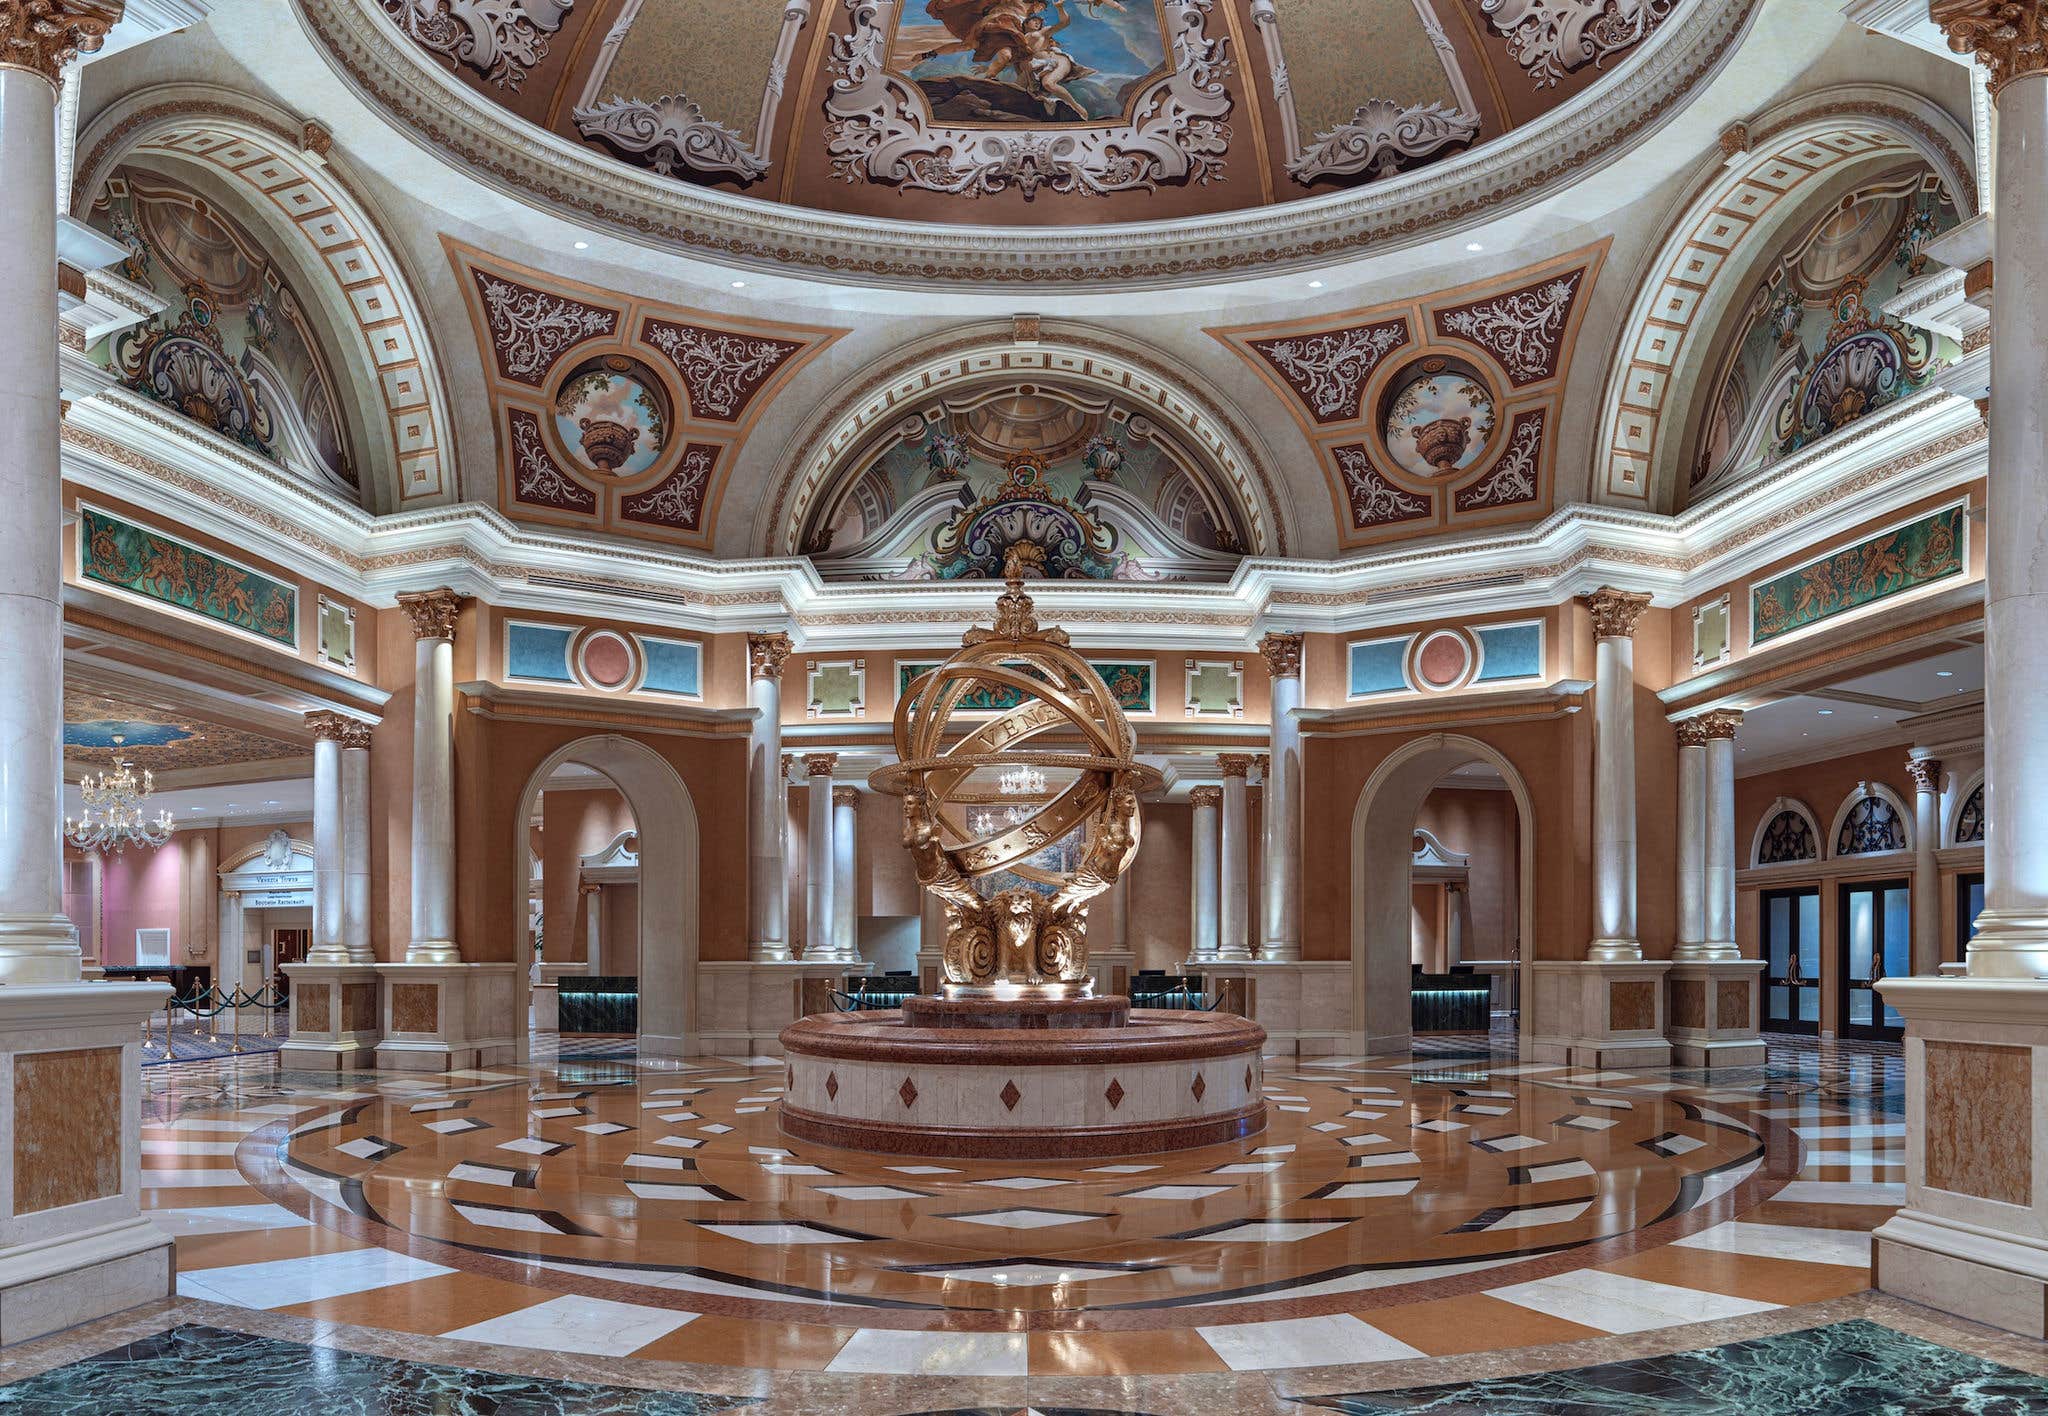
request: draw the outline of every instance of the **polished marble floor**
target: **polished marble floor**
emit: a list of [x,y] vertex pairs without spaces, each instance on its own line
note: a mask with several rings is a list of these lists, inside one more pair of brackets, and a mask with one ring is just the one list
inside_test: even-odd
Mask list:
[[[278,1371],[332,1372],[348,1391],[441,1393],[419,1409],[719,1411],[887,1413],[1034,1409],[1182,1413],[1295,1410],[1670,1410],[1698,1404],[1628,1405],[1645,1391],[1712,1392],[1806,1343],[1865,1353],[1871,1372],[1923,1341],[1999,1368],[1939,1367],[1972,1400],[2048,1368],[2048,1349],[1990,1335],[1868,1293],[1869,1234],[1903,1199],[1902,1084],[1896,1055],[1810,1043],[1775,1046],[1768,1066],[1735,1072],[1595,1072],[1518,1062],[1495,1038],[1436,1039],[1409,1057],[1268,1061],[1269,1129],[1239,1144],[1125,1161],[937,1162],[833,1150],[781,1138],[774,1121],[783,1068],[773,1057],[638,1063],[617,1046],[573,1047],[528,1065],[442,1075],[280,1073],[273,1058],[151,1070],[144,1119],[145,1206],[178,1243],[178,1299],[0,1355],[0,1380],[62,1382],[67,1363],[90,1359],[143,1383],[175,1380],[175,1353],[261,1342],[310,1344],[419,1370],[280,1361]],[[514,1380],[518,1399],[493,1406],[456,1380],[463,1371]],[[2026,1404],[1839,1408],[2048,1411],[2048,1388],[2024,1387]],[[1566,1371],[1533,1386],[1441,1389]]]

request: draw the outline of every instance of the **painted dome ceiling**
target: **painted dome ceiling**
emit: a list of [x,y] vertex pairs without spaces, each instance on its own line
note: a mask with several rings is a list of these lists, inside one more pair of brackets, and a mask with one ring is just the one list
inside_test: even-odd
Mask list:
[[[1617,145],[1689,88],[1727,45],[1749,7],[1677,0],[490,0],[305,0],[314,27],[343,58],[381,42],[384,63],[348,62],[351,72],[422,135],[444,146],[447,98],[465,96],[469,110],[545,129],[557,141],[539,146],[509,130],[454,149],[507,184],[589,215],[730,255],[800,259],[802,252],[759,250],[702,222],[658,223],[641,214],[667,199],[690,218],[782,209],[866,222],[870,242],[884,233],[872,223],[1029,228],[1174,223],[1305,202],[1304,219],[1337,219],[1344,197],[1462,161],[1515,135],[1515,151],[1469,168],[1489,187],[1476,201],[1431,203],[1422,225],[1518,196]],[[605,194],[595,173],[625,167],[649,183]],[[1574,103],[1596,84],[1622,85],[1617,103]],[[842,249],[827,265],[858,274],[862,263]],[[431,115],[420,89],[437,88]],[[1637,73],[1656,50],[1655,75]]]

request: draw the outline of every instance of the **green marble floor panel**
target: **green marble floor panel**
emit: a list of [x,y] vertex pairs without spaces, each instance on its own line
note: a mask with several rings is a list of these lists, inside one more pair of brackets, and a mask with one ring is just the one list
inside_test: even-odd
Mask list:
[[1302,1404],[1357,1416],[1422,1413],[1438,1416],[1784,1416],[2035,1416],[2048,1411],[2048,1379],[2034,1376],[1859,1319],[1700,1351],[1466,1384],[1296,1399]]
[[703,1416],[754,1404],[754,1398],[652,1391],[505,1375],[436,1364],[395,1360],[193,1325],[184,1325],[0,1388],[0,1412],[34,1416],[105,1416],[109,1413],[233,1413],[238,1416],[560,1416]]

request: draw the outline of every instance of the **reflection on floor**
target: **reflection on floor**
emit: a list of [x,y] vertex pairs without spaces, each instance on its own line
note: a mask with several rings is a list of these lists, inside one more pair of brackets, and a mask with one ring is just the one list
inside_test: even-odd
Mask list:
[[[1767,1066],[1735,1073],[1594,1071],[1518,1062],[1499,1038],[1429,1039],[1411,1056],[1269,1062],[1270,1129],[1238,1145],[1118,1162],[929,1162],[789,1143],[774,1125],[782,1068],[773,1057],[638,1063],[615,1043],[576,1043],[533,1065],[440,1075],[279,1073],[271,1059],[153,1070],[145,1081],[144,1204],[178,1242],[179,1299],[0,1355],[0,1407],[41,1411],[25,1378],[111,1354],[51,1391],[138,1383],[122,1408],[165,1409],[166,1353],[266,1341],[319,1346],[265,1359],[280,1412],[308,1409],[291,1376],[451,1395],[416,1409],[493,1409],[485,1394],[446,1386],[467,1370],[506,1375],[522,1394],[496,1409],[698,1411],[757,1397],[760,1416],[1039,1409],[1172,1414],[1340,1410],[1824,1410],[1825,1403],[1780,1408],[1760,1382],[1784,1351],[1846,1411],[1857,1375],[1909,1360],[1924,1376],[1886,1389],[1976,1400],[2020,1381],[1957,1354],[2048,1373],[2048,1349],[1951,1323],[1867,1292],[1868,1235],[1903,1199],[1899,1059],[1810,1041],[1774,1044]],[[382,1366],[338,1362],[329,1350],[389,1360]]]

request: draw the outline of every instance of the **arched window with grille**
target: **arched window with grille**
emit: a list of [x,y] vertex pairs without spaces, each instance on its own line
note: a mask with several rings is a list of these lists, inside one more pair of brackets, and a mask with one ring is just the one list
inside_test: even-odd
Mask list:
[[1907,842],[1904,825],[1897,809],[1883,797],[1873,794],[1864,796],[1851,807],[1840,825],[1835,851],[1836,856],[1868,854],[1906,850]]
[[1785,809],[1778,812],[1768,823],[1758,844],[1755,863],[1760,866],[1815,861],[1819,855],[1817,839],[1812,825],[1803,813],[1792,809]]
[[1985,841],[1985,805],[1983,784],[1979,783],[1964,800],[1956,818],[1955,841],[1956,845],[1981,844]]

